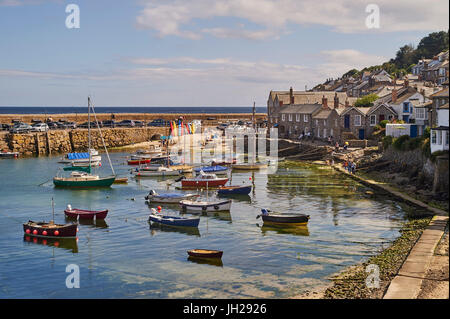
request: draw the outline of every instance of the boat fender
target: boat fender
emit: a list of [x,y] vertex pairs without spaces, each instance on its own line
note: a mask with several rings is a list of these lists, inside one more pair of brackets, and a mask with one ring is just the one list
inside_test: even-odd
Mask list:
[[219,208],[219,206],[218,205],[214,205],[214,209],[218,210]]
[[71,211],[72,209],[71,205],[69,203],[67,206],[67,210]]

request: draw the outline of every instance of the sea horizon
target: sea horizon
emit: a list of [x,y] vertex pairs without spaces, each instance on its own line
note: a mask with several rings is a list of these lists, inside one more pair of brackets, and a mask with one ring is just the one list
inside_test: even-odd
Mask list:
[[[253,106],[248,106],[237,107],[235,106],[223,106],[219,107],[215,106],[199,106],[197,107],[187,106],[109,106],[95,106],[96,113],[193,113],[213,113],[217,114],[222,113],[253,113]],[[58,114],[81,113],[87,113],[87,106],[0,106],[0,114]],[[256,113],[266,113],[267,108],[264,106],[256,106]]]

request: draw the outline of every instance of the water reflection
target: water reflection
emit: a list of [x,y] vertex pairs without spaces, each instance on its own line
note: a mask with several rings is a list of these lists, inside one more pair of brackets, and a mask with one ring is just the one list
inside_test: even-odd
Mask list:
[[201,237],[200,230],[196,227],[180,227],[163,225],[158,223],[150,223],[150,228],[149,226],[151,236],[156,236],[159,231],[164,232],[174,232],[183,234],[191,236],[194,236]]
[[79,225],[89,225],[94,227],[95,228],[101,228],[103,229],[108,228],[108,225],[104,219],[90,219],[92,220],[86,219],[76,219],[70,218],[66,216],[65,218],[66,222],[70,222],[77,221]]
[[270,235],[271,232],[274,232],[278,234],[288,234],[300,236],[309,236],[309,232],[308,227],[307,225],[301,226],[292,226],[276,225],[272,225],[264,224],[261,227],[258,223],[257,226],[261,228],[261,233],[262,231],[263,236]]
[[73,253],[78,253],[78,249],[77,240],[76,238],[62,238],[58,239],[54,238],[43,238],[24,235],[23,239],[25,243],[30,244],[36,244],[53,247],[62,248],[68,250],[69,250]]
[[221,267],[223,267],[223,263],[221,259],[219,258],[202,258],[189,256],[187,259],[188,260],[195,263],[200,264],[206,264]]

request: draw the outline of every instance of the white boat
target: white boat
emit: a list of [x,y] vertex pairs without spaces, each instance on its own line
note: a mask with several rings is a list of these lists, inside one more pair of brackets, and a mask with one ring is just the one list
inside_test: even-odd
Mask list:
[[69,153],[64,156],[59,162],[59,163],[76,165],[78,164],[86,166],[89,166],[89,159],[91,162],[91,166],[93,166],[92,163],[100,163],[101,161],[101,156],[99,155],[97,150],[91,148],[88,152],[84,153]]
[[19,157],[19,152],[9,152],[1,151],[0,154],[0,158],[15,158]]
[[146,170],[138,170],[135,174],[136,177],[144,177],[163,176],[177,176],[181,175],[183,171],[166,167],[162,166],[164,167],[158,167],[157,170],[152,171]]
[[232,200],[207,201],[201,201],[185,200],[181,200],[179,203],[182,211],[199,212],[199,213],[203,212],[220,211],[230,211]]
[[151,190],[147,196],[145,198],[148,203],[162,203],[173,204],[177,204],[182,200],[190,200],[195,198],[199,196],[200,195],[194,194],[172,193],[168,193],[158,194],[155,190]]
[[149,159],[154,158],[152,157],[157,157],[162,155],[162,148],[161,150],[160,146],[150,145],[150,149],[148,150],[138,150],[135,155],[134,153],[131,157],[132,160]]

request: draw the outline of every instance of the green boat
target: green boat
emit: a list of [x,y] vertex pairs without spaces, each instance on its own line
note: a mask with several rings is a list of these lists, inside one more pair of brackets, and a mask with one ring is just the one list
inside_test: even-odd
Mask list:
[[113,174],[105,177],[101,177],[98,175],[91,174],[91,145],[90,122],[90,111],[92,106],[90,102],[90,97],[88,97],[88,139],[89,161],[89,167],[66,167],[62,170],[67,171],[72,171],[69,177],[57,176],[53,178],[53,180],[55,187],[78,188],[103,187],[109,187],[115,182],[116,176],[107,150],[102,137],[100,128],[97,121],[94,109],[93,111],[99,132],[103,142],[110,166]]

